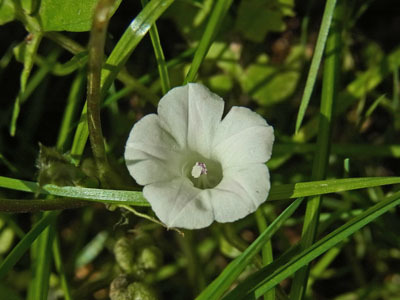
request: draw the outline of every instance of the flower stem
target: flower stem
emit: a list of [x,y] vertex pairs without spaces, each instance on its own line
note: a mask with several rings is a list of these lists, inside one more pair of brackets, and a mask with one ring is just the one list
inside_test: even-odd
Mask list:
[[121,208],[123,208],[131,212],[137,216],[148,220],[168,229],[171,229],[177,232],[182,236],[184,236],[184,233],[178,229],[176,228],[170,228],[160,221],[146,214],[142,213],[139,212],[130,206],[126,205],[117,205]]
[[113,6],[114,0],[100,0],[95,10],[89,44],[88,76],[87,89],[87,104],[88,122],[89,136],[93,153],[98,170],[100,179],[103,185],[107,185],[105,178],[106,176],[106,172],[109,170],[101,124],[100,113],[101,90],[100,86],[104,47],[110,12]]

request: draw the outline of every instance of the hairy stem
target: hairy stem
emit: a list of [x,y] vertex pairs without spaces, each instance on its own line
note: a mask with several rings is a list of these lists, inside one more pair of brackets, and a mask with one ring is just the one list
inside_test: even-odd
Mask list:
[[94,18],[90,37],[89,46],[88,74],[87,91],[87,105],[89,136],[93,153],[99,173],[99,176],[102,184],[107,186],[105,175],[109,168],[106,153],[101,124],[100,112],[101,90],[100,86],[104,47],[110,12],[114,1],[112,0],[100,0],[95,10]]

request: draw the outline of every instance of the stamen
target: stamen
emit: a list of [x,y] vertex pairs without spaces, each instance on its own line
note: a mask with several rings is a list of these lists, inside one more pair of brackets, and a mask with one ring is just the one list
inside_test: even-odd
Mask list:
[[206,174],[207,174],[207,171],[206,164],[201,162],[196,162],[192,169],[191,174],[194,178],[199,178],[201,175]]

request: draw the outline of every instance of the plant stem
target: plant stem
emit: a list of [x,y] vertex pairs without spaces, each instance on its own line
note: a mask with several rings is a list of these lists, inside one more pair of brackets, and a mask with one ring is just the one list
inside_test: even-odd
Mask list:
[[29,200],[11,199],[0,199],[0,212],[17,213],[23,213],[43,211],[52,210],[59,210],[77,208],[89,205],[89,202],[76,199],[66,198],[55,198],[51,199],[33,199]]
[[102,131],[100,113],[101,90],[100,86],[104,47],[110,12],[114,1],[112,0],[100,0],[95,10],[89,45],[89,52],[87,86],[87,106],[88,120],[89,136],[93,153],[99,173],[100,179],[103,185],[107,186],[105,175],[109,168]]

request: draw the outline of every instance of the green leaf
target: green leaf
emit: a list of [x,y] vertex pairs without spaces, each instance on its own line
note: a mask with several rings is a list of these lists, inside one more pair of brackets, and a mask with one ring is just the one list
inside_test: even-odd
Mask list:
[[[39,11],[39,17],[43,31],[64,31],[81,32],[90,30],[92,23],[93,12],[98,0],[67,0],[69,1],[61,0],[42,0]],[[116,0],[114,4],[113,13],[117,9],[122,0]]]
[[264,244],[270,240],[273,235],[294,212],[302,202],[303,198],[300,198],[295,201],[270,224],[267,228],[243,253],[229,264],[224,270],[196,299],[199,300],[206,300],[219,299],[229,287],[238,277],[242,271],[246,268],[253,258],[262,248]]
[[389,210],[400,204],[400,191],[378,203],[329,234],[311,246],[292,257],[289,261],[282,263],[286,258],[282,257],[266,267],[263,268],[250,276],[222,299],[256,299],[261,296],[267,291],[278,284],[283,280],[289,277],[299,269],[309,263],[314,259],[339,243],[363,227],[370,223]]
[[265,107],[278,103],[288,98],[295,90],[301,75],[300,73],[303,59],[302,56],[303,51],[301,47],[294,47],[283,65],[279,66],[270,62],[268,56],[265,54],[260,55],[255,62],[248,67],[243,74],[238,78],[241,84],[243,90],[253,98],[261,105]]
[[242,0],[239,6],[238,12],[238,16],[236,20],[236,28],[242,33],[244,37],[254,42],[262,42],[265,38],[268,32],[280,32],[285,30],[286,26],[284,19],[287,16],[294,16],[294,0]]
[[2,255],[8,251],[11,247],[13,243],[15,234],[14,233],[13,229],[10,227],[6,227],[0,231],[0,255]]
[[14,20],[15,16],[15,7],[13,3],[13,0],[1,0],[0,3],[0,25],[3,25]]

